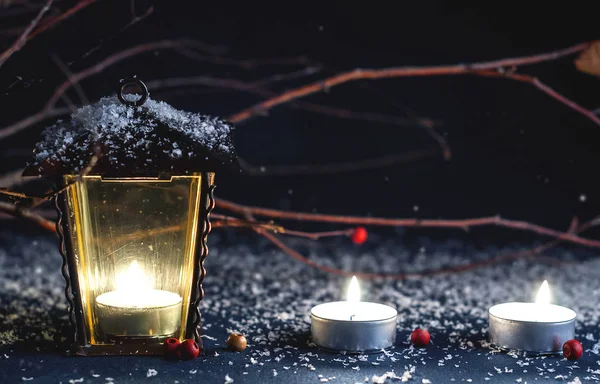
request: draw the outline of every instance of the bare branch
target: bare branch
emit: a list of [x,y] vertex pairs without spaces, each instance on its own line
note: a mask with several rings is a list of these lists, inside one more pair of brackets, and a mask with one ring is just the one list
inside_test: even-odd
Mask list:
[[355,225],[390,226],[399,227],[446,228],[467,229],[471,227],[490,226],[504,227],[524,231],[532,232],[564,241],[589,247],[600,248],[600,240],[582,238],[575,234],[558,231],[535,224],[522,221],[506,219],[499,216],[463,219],[403,219],[368,217],[348,216],[308,213],[284,211],[273,209],[240,205],[223,199],[216,199],[218,208],[241,214],[249,213],[256,216],[297,221],[322,222]]
[[48,12],[52,6],[53,0],[48,0],[45,6],[40,10],[35,19],[33,19],[27,28],[23,32],[19,38],[15,41],[11,47],[10,47],[0,55],[0,67],[15,53],[21,50],[26,43],[29,37],[32,32],[36,27],[46,12]]
[[210,224],[216,228],[230,227],[243,228],[261,228],[268,231],[279,233],[285,231],[284,227],[270,223],[264,223],[260,222],[243,220],[238,218],[223,215],[216,213],[212,213],[211,218],[218,220]]
[[8,188],[17,185],[21,184],[23,181],[22,175],[23,171],[23,169],[17,169],[17,170],[9,172],[0,176],[0,185],[5,188]]
[[[279,105],[293,101],[331,88],[352,81],[407,77],[449,75],[474,74],[481,71],[496,70],[506,67],[514,67],[528,65],[553,60],[582,51],[588,47],[591,43],[582,43],[565,49],[543,54],[517,58],[512,58],[480,63],[422,67],[401,67],[378,69],[357,69],[341,73],[319,81],[287,91],[228,117],[229,122],[238,123],[259,115],[264,114],[269,110]],[[561,101],[567,99],[563,97],[554,99]],[[589,118],[589,113],[583,114]],[[574,109],[581,113],[580,109]]]
[[[175,78],[158,79],[146,82],[147,86],[151,89],[155,89],[181,87],[200,85],[222,89],[230,89],[249,93],[266,98],[274,96],[274,92],[259,86],[271,83],[275,78],[278,82],[287,76],[285,74],[272,76],[266,79],[251,83],[233,79],[229,79],[206,76],[199,76]],[[345,109],[304,102],[290,103],[292,107],[338,118],[359,120],[403,126],[425,125],[433,127],[436,123],[430,119],[424,117],[410,118],[411,119],[367,112],[358,112]],[[291,73],[295,76],[302,74],[309,74],[306,70]]]
[[100,49],[106,42],[114,40],[115,38],[119,36],[125,31],[134,25],[142,21],[151,15],[154,11],[154,7],[150,6],[142,15],[134,17],[131,21],[121,28],[118,32],[107,39],[102,39],[99,44],[95,46],[82,55],[82,59],[90,55]]
[[253,176],[309,175],[337,174],[345,172],[351,172],[389,166],[397,164],[411,162],[427,158],[436,157],[440,151],[435,148],[420,150],[397,154],[391,154],[373,158],[365,159],[358,161],[329,163],[316,166],[314,164],[281,166],[274,165],[256,166],[249,164],[240,158],[239,161],[244,171]]
[[48,18],[48,19],[43,21],[39,27],[35,30],[33,32],[28,38],[31,39],[36,36],[51,28],[55,26],[64,20],[72,16],[81,10],[96,2],[98,0],[80,0],[77,4],[63,13],[55,17]]
[[[552,258],[537,256],[542,252],[556,245],[561,241],[572,241],[565,238],[558,237],[550,242],[543,244],[533,249],[511,254],[502,254],[490,259],[467,264],[419,272],[390,274],[384,273],[367,273],[344,270],[320,264],[307,258],[287,245],[271,232],[277,232],[299,237],[315,239],[332,236],[350,236],[354,229],[324,232],[311,233],[289,230],[273,224],[257,222],[252,213],[252,207],[241,206],[240,212],[248,219],[244,220],[218,214],[212,215],[219,220],[215,222],[215,227],[248,227],[269,240],[287,254],[299,261],[307,265],[323,272],[344,276],[356,276],[365,279],[374,279],[383,278],[400,280],[411,278],[427,277],[441,274],[458,273],[501,263],[527,258],[536,258],[541,261],[564,265],[565,261]],[[0,212],[24,219],[34,223],[51,232],[56,232],[55,223],[25,209],[9,203],[0,202]],[[597,225],[600,221],[596,218],[578,227],[577,219],[573,220],[567,233],[579,233]],[[152,235],[180,229],[178,225],[166,228],[162,228],[152,231]],[[137,234],[129,234],[122,239],[136,238]]]
[[51,221],[31,212],[31,211],[25,208],[20,207],[16,205],[4,202],[0,202],[0,212],[8,213],[9,214],[34,223],[48,231],[52,232],[56,232],[56,226],[55,222]]
[[219,220],[212,223],[212,227],[233,227],[250,228],[254,229],[259,228],[271,232],[285,234],[290,236],[306,238],[316,240],[327,237],[350,236],[354,231],[354,229],[349,229],[333,231],[315,232],[307,232],[287,229],[282,226],[271,223],[258,222],[254,220],[242,220],[235,217],[212,213],[211,217]]
[[[369,273],[344,270],[320,264],[307,258],[287,245],[275,235],[261,230],[259,227],[254,230],[269,240],[278,247],[285,253],[297,260],[307,265],[320,271],[346,277],[356,276],[362,279],[387,279],[402,280],[412,278],[420,278],[433,276],[442,274],[461,273],[488,266],[504,263],[521,259],[536,259],[540,261],[557,265],[568,263],[566,261],[548,257],[538,256],[543,252],[557,245],[562,240],[556,239],[529,250],[506,254],[501,254],[489,259],[456,266],[436,269],[419,272],[399,273]],[[580,233],[588,229],[597,224],[596,220],[592,220],[579,227],[575,218],[570,227],[569,232]],[[244,215],[252,220],[255,220],[250,211],[246,211]]]
[[[317,167],[312,165],[276,166],[254,166],[242,160],[240,162],[245,170],[252,175],[266,176],[277,175],[304,174],[325,174],[352,171],[390,165],[436,155],[436,150],[427,150],[416,151],[400,154],[386,155],[357,162],[351,162],[327,164]],[[404,118],[373,113],[357,112],[345,109],[304,102],[292,102],[290,106],[312,112],[344,119],[360,120],[402,126],[412,126],[417,125],[424,128],[431,137],[440,145],[445,159],[450,160],[451,150],[445,139],[433,129],[434,123],[431,119],[419,117],[413,118]],[[257,82],[249,83],[233,79],[227,79],[204,76],[158,79],[146,83],[149,88],[155,89],[196,85],[203,85],[211,87],[235,90],[255,94],[262,97],[269,97],[275,95],[271,90],[257,86],[266,84],[275,79],[279,80],[286,75],[276,75]]]
[[17,133],[24,129],[45,119],[52,115],[58,115],[54,108],[56,103],[66,91],[70,88],[73,83],[77,83],[91,76],[101,72],[107,68],[121,61],[133,56],[149,51],[163,49],[170,49],[188,44],[197,44],[193,41],[183,40],[162,40],[138,45],[116,53],[111,55],[94,65],[74,74],[70,78],[59,85],[44,107],[38,112],[26,118],[6,127],[0,129],[0,140],[4,139]]
[[194,50],[183,47],[176,50],[182,55],[196,61],[202,62],[206,62],[219,65],[228,65],[242,68],[248,70],[254,69],[261,66],[266,66],[270,65],[275,66],[287,66],[306,65],[313,64],[307,57],[290,57],[278,58],[256,59],[233,59],[215,55],[207,55],[196,52]]
[[511,79],[517,81],[531,84],[549,96],[564,104],[574,110],[583,115],[600,126],[600,118],[592,111],[586,109],[573,101],[562,95],[543,83],[538,79],[532,76],[510,72],[494,71],[476,71],[475,74],[488,77],[502,77]]
[[[65,76],[69,80],[73,78],[73,75],[70,69],[63,62],[58,56],[53,54],[51,57],[57,66]],[[71,82],[71,86],[75,89],[82,103],[85,105],[89,104],[89,102],[86,95],[82,88],[78,82]],[[73,110],[75,109],[75,105],[71,106],[68,107]],[[67,96],[64,93],[63,96]]]

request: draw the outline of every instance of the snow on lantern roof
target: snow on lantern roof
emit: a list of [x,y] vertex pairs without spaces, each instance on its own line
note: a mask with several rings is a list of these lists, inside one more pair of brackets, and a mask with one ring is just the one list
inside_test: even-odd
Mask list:
[[145,93],[141,96],[122,93],[125,84],[118,95],[101,98],[99,102],[81,108],[72,113],[70,120],[58,121],[44,130],[41,141],[35,146],[33,159],[25,168],[24,176],[47,176],[77,173],[88,166],[95,150],[100,152],[100,156],[90,175],[121,176],[156,176],[160,174],[181,174],[216,171],[224,169],[239,169],[233,143],[234,127],[220,118],[178,110],[164,102],[150,99],[144,84],[137,80],[133,79]]

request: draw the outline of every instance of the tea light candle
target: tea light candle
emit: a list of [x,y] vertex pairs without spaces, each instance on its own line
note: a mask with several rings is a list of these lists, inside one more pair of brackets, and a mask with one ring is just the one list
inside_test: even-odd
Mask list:
[[321,348],[337,351],[345,351],[350,353],[369,352],[377,352],[392,346],[395,342],[397,315],[396,309],[383,304],[360,301],[360,290],[357,279],[353,276],[348,291],[347,300],[320,304],[311,309],[311,329],[312,341]]
[[120,273],[117,277],[116,285],[117,289],[100,295],[96,299],[96,313],[100,329],[107,335],[125,337],[172,336],[181,325],[182,299],[180,295],[167,291],[153,289],[151,282],[144,274],[137,262],[133,260],[127,271]]
[[574,333],[576,313],[571,309],[556,305],[550,304],[550,291],[547,281],[544,281],[534,303],[512,302],[495,305],[489,309],[489,330],[491,343],[502,349],[513,349],[540,354],[546,354],[561,353],[564,342],[574,338]]

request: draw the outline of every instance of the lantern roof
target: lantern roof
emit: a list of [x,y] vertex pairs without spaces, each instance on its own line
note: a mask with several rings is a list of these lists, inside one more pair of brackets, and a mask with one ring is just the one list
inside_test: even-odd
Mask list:
[[162,174],[187,174],[197,172],[213,172],[225,169],[239,169],[233,141],[233,126],[220,118],[178,110],[164,102],[150,99],[146,86],[138,79],[128,79],[140,87],[142,94],[123,94],[124,80],[117,95],[102,98],[99,102],[80,108],[72,113],[70,119],[58,121],[43,131],[41,141],[36,144],[33,158],[24,171],[24,176],[53,176],[78,173],[89,166],[93,155],[99,155],[89,174],[118,177],[155,176]]

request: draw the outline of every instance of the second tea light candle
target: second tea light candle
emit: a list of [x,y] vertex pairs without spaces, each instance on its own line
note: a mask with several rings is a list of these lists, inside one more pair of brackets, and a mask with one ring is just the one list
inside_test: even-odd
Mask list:
[[576,313],[571,309],[556,305],[550,304],[550,294],[548,284],[545,280],[534,303],[512,302],[504,303],[492,306],[489,310],[489,321],[490,343],[502,349],[513,349],[538,354],[546,354],[561,353],[564,342],[574,338],[575,323]]
[[392,346],[395,341],[397,317],[397,310],[384,304],[360,301],[360,292],[357,279],[353,277],[348,290],[348,300],[320,304],[311,309],[311,329],[312,341],[320,347],[330,350],[352,353],[362,353],[377,352]]

